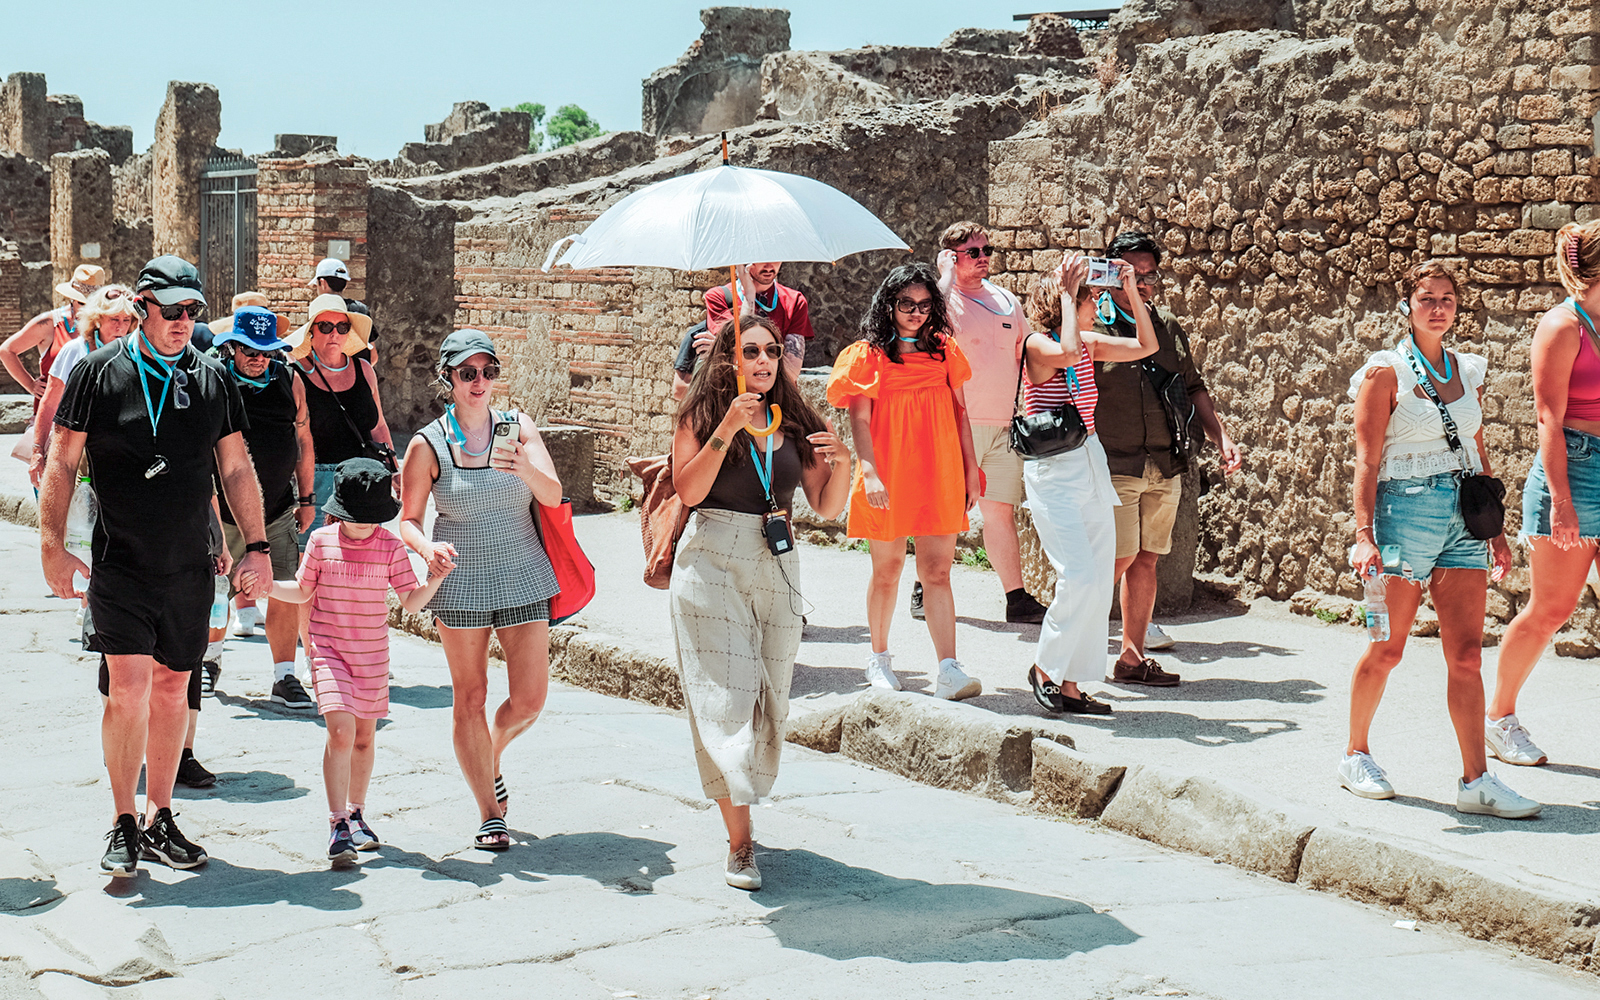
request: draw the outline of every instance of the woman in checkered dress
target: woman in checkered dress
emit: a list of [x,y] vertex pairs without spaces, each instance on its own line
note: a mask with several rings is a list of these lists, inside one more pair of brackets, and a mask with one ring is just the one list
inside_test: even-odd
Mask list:
[[[563,492],[551,459],[529,417],[490,410],[490,393],[500,368],[491,339],[478,330],[460,330],[446,338],[440,350],[439,378],[450,401],[445,413],[412,437],[402,471],[402,539],[436,571],[452,559],[457,567],[425,609],[435,617],[452,676],[455,753],[479,807],[481,824],[474,846],[502,851],[511,845],[505,819],[508,796],[501,774],[501,759],[507,745],[536,721],[548,694],[548,602],[560,589],[533,525],[531,502],[559,505]],[[488,648],[491,632],[497,634],[506,658],[510,696],[486,719]],[[509,421],[518,424],[512,453],[492,455],[495,425]],[[437,511],[430,538],[422,526],[430,495]]]

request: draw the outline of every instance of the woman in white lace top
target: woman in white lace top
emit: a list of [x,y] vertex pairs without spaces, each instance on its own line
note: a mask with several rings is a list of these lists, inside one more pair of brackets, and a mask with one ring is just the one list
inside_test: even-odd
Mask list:
[[[1371,643],[1356,665],[1351,682],[1349,740],[1339,771],[1341,785],[1362,798],[1394,798],[1394,789],[1369,752],[1369,731],[1391,671],[1400,663],[1425,585],[1429,587],[1438,620],[1447,669],[1447,705],[1460,747],[1463,769],[1457,788],[1457,811],[1517,818],[1537,815],[1540,805],[1510,790],[1487,770],[1483,738],[1484,692],[1481,674],[1481,645],[1491,551],[1496,580],[1510,567],[1511,554],[1503,533],[1487,543],[1470,535],[1460,510],[1460,476],[1491,471],[1481,432],[1481,393],[1487,365],[1484,357],[1445,349],[1444,338],[1454,323],[1459,301],[1458,281],[1445,265],[1432,260],[1413,267],[1402,281],[1405,298],[1400,308],[1411,329],[1393,348],[1377,352],[1351,378],[1350,393],[1356,399],[1354,502],[1356,534],[1351,563],[1362,579],[1383,574],[1390,619],[1390,639]],[[1439,407],[1427,390],[1429,386],[1448,410],[1458,436],[1458,448],[1451,445]]]

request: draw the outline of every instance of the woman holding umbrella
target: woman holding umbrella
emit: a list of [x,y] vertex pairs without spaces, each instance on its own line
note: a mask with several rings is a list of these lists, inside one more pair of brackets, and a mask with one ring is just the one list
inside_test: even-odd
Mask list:
[[[824,519],[841,513],[848,491],[848,452],[789,379],[780,375],[783,342],[775,325],[763,316],[724,321],[679,410],[672,449],[674,487],[681,500],[696,511],[679,544],[671,581],[672,624],[696,757],[705,794],[717,802],[728,833],[729,851],[725,877],[730,887],[759,890],[762,878],[755,862],[749,807],[771,791],[781,754],[793,666],[801,635],[799,568],[787,519],[796,486]],[[754,422],[764,423],[767,402],[782,414],[777,432],[758,438],[745,429]]]

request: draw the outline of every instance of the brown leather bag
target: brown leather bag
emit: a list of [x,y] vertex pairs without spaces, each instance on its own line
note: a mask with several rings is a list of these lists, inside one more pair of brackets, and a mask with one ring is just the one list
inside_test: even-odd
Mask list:
[[643,458],[631,457],[626,459],[627,465],[642,480],[644,495],[640,508],[641,531],[645,556],[644,583],[655,589],[668,589],[677,545],[687,523],[690,510],[676,494],[672,475],[670,454]]

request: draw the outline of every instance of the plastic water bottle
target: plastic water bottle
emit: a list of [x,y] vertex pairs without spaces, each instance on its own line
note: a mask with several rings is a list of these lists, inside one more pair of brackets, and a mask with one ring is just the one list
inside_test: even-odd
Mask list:
[[210,610],[209,627],[213,629],[221,629],[226,627],[228,623],[228,608],[229,582],[227,577],[219,575],[214,578],[214,598]]
[[1390,639],[1390,621],[1385,595],[1386,587],[1385,578],[1380,569],[1367,575],[1364,582],[1365,594],[1365,613],[1370,642],[1384,642]]
[[[66,551],[80,559],[86,566],[92,564],[92,545],[94,525],[98,517],[98,505],[96,496],[87,477],[82,477],[75,485],[69,504],[64,535]],[[74,573],[74,585],[80,590],[87,587],[87,580]]]

